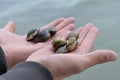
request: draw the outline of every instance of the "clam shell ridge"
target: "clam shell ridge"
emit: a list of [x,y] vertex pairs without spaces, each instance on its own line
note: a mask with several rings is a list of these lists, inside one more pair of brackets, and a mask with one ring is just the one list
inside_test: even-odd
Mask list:
[[36,37],[39,32],[37,29],[33,29],[31,30],[27,33],[27,37],[26,40],[28,41],[32,40]]
[[51,36],[51,37],[56,34],[57,30],[56,31],[55,27],[50,27],[45,29],[48,30]]
[[49,34],[48,30],[44,30],[44,31],[39,32],[36,37],[35,36],[34,42],[43,42],[47,41],[50,37],[50,32]]

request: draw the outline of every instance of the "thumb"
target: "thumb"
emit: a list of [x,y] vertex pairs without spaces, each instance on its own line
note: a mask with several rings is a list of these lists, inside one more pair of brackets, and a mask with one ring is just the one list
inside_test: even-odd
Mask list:
[[94,65],[103,63],[113,61],[117,59],[117,55],[114,51],[108,50],[99,50],[95,51],[85,55],[85,58],[86,56],[89,62],[87,65],[87,67],[93,66]]
[[14,32],[16,28],[16,27],[13,21],[9,21],[5,26],[4,29],[10,32]]

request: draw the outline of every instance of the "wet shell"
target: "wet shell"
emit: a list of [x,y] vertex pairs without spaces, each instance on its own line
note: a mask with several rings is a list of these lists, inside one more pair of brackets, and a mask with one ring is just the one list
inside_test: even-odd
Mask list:
[[55,27],[50,27],[45,29],[48,30],[51,36],[51,37],[56,34],[57,30],[56,31]]
[[71,39],[67,40],[66,46],[67,46],[68,51],[72,51],[75,50],[78,44],[75,38],[69,38]]
[[27,37],[26,40],[29,41],[34,40],[34,39],[37,35],[39,32],[37,29],[33,29],[31,30],[27,33]]
[[68,52],[68,48],[67,50],[66,46],[67,45],[63,46],[57,49],[56,52],[57,53],[64,53]]
[[67,47],[68,51],[72,51],[76,49],[78,43],[77,42],[76,40],[72,45],[68,46]]
[[50,37],[50,32],[49,34],[48,30],[44,30],[44,31],[39,32],[36,37],[35,36],[34,42],[42,42],[47,41]]
[[76,40],[75,38],[71,38],[68,40],[67,41],[66,45],[69,46],[73,44]]
[[68,39],[72,38],[73,37],[77,40],[79,35],[77,34],[79,33],[72,32],[68,35]]
[[56,50],[62,46],[66,45],[66,41],[63,40],[59,38],[57,38],[53,40],[52,43],[52,44],[55,49]]

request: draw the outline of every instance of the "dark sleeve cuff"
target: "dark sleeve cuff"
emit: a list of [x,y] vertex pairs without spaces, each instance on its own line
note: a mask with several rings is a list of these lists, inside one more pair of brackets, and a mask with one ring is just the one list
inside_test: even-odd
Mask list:
[[25,61],[27,62],[22,62],[13,67],[13,68],[6,73],[1,76],[2,80],[4,78],[6,80],[53,80],[52,76],[50,72],[47,68],[42,65],[35,62]]
[[0,75],[7,72],[7,64],[4,52],[1,46],[0,47]]

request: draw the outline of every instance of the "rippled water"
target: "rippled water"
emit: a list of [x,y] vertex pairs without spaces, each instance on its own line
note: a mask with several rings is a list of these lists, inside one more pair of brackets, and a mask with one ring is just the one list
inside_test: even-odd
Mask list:
[[[110,49],[116,51],[120,56],[120,35],[119,37],[120,29],[120,0],[49,0],[51,1],[47,0],[0,0],[0,27],[2,27],[6,24],[5,23],[11,20],[15,22],[17,27],[17,29],[16,33],[21,34],[25,34],[26,32],[34,27],[37,27],[42,26],[60,17],[67,17],[65,18],[72,16],[76,18],[77,19],[76,24],[77,27],[82,26],[87,23],[91,22],[100,29],[100,32],[99,37],[98,37],[93,50],[100,49]],[[120,60],[119,58],[116,62],[112,62],[95,66],[95,67],[90,68],[80,74],[69,77],[64,80],[119,80],[120,78],[120,68],[119,70],[120,64]]]

